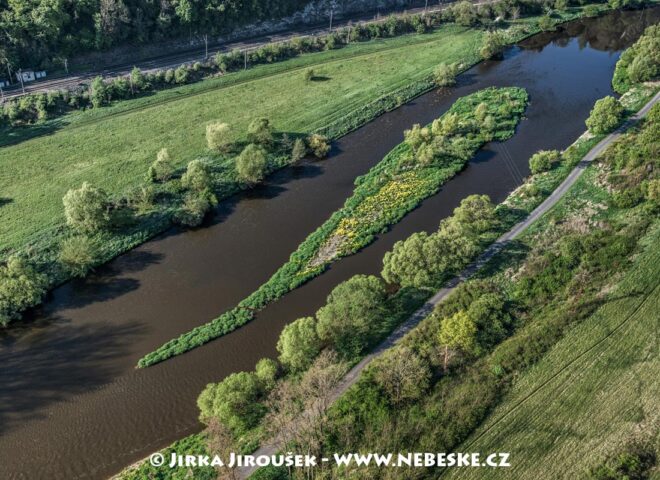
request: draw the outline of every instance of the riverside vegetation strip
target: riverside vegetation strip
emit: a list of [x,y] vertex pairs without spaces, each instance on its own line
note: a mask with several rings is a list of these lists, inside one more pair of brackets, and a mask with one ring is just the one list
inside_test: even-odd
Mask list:
[[[232,158],[210,152],[203,147],[204,125],[211,121],[232,118],[233,132],[244,132],[247,124],[256,117],[266,116],[277,129],[297,136],[317,130],[334,139],[434,87],[431,72],[438,63],[459,63],[462,70],[479,61],[479,48],[484,36],[483,30],[453,24],[444,24],[427,35],[410,35],[349,45],[341,49],[312,54],[177,88],[111,106],[70,115],[40,124],[20,134],[21,138],[46,134],[0,150],[1,177],[0,220],[6,228],[0,231],[0,256],[4,260],[13,255],[24,257],[42,273],[44,288],[51,288],[71,278],[72,274],[58,261],[58,255],[73,233],[64,226],[60,199],[67,190],[87,181],[109,192],[111,203],[122,208],[135,218],[98,233],[91,241],[98,246],[91,266],[100,265],[169,228],[180,204],[179,191],[157,192],[156,204],[145,210],[138,206],[144,196],[143,178],[149,164],[161,148],[168,147],[174,167],[180,167],[192,159],[201,157],[214,171],[213,193],[221,200],[246,186],[236,181]],[[501,23],[508,44],[540,31],[538,16]],[[553,15],[550,24],[556,24],[582,16],[587,8],[570,7]],[[319,67],[316,73],[330,79],[323,82],[305,82],[303,66]],[[287,165],[286,157],[271,152],[267,173]],[[470,6],[472,26],[492,22],[492,16],[478,17]],[[9,316],[30,305],[10,300]],[[43,293],[36,292],[27,302],[32,305],[41,302]],[[534,14],[534,3],[523,3],[522,13]],[[371,82],[363,82],[362,70],[369,64]],[[590,15],[607,10],[607,5],[591,8]],[[243,133],[235,133],[234,139],[239,146],[244,139]]]
[[[592,137],[583,136],[562,154],[561,161],[549,171],[534,175],[526,180],[525,184],[509,195],[506,201],[499,205],[496,210],[498,220],[495,236],[508,229],[529,213],[553,192],[584,155],[601,140],[603,136]],[[205,439],[209,432],[193,435],[177,442],[161,452],[167,457],[172,453],[182,454],[191,453],[210,453]],[[129,468],[117,477],[123,479],[142,479],[164,474],[166,478],[178,478],[180,471],[168,469],[164,470],[151,467],[147,461]],[[629,110],[637,110],[651,98],[655,90],[642,87],[630,92],[623,98],[623,102]],[[254,431],[240,437],[233,451],[251,452],[257,439],[262,435],[261,427],[257,427]],[[547,217],[537,222],[532,229],[532,238],[541,225],[562,223],[556,220],[564,217],[564,212],[561,208],[549,222]],[[422,299],[408,304],[396,316],[403,318],[415,311],[423,300],[430,295],[422,292]],[[193,468],[194,478],[216,478],[217,472],[212,468]],[[428,335],[423,331],[414,333],[413,343],[426,339],[432,339],[434,335]],[[497,265],[510,251],[498,255],[492,263]],[[583,192],[584,181],[573,188]],[[286,477],[261,475],[257,478],[284,478]],[[343,397],[347,397],[361,391],[353,389]],[[575,199],[576,194],[572,192],[566,197]],[[641,265],[645,264],[643,259],[635,261]],[[445,301],[455,305],[454,298]],[[426,321],[426,325],[433,324],[434,320]],[[396,312],[397,308],[393,308],[392,313]],[[580,211],[579,207],[572,211]],[[484,241],[482,247],[489,242]]]
[[322,272],[336,259],[356,252],[371,242],[377,233],[397,222],[423,200],[437,192],[441,185],[458,173],[481,146],[490,141],[502,141],[512,136],[523,114],[528,100],[526,92],[520,87],[485,89],[457,100],[448,111],[431,125],[423,128],[417,126],[407,133],[407,140],[398,146],[366,174],[356,179],[356,189],[346,203],[300,245],[287,262],[268,281],[236,307],[210,322],[194,329],[169,342],[141,359],[138,366],[145,367],[183,353],[231,331],[251,320],[258,310]]

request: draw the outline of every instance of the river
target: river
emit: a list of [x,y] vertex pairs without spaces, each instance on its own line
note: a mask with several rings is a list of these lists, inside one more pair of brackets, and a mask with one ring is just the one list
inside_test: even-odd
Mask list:
[[[419,230],[433,230],[468,194],[483,193],[500,202],[528,174],[527,159],[539,149],[565,148],[584,131],[584,123],[595,100],[611,93],[610,79],[620,52],[636,40],[645,26],[660,20],[660,9],[617,13],[565,25],[557,32],[540,34],[506,51],[505,60],[484,62],[462,75],[456,88],[433,91],[383,116],[336,142],[329,159],[284,169],[269,177],[265,185],[223,202],[207,228],[182,233],[174,229],[111,262],[86,279],[69,282],[51,293],[46,303],[0,337],[0,477],[14,479],[47,479],[106,478],[133,462],[183,436],[200,430],[195,399],[204,386],[233,372],[252,369],[260,357],[274,357],[276,339],[285,324],[301,316],[313,314],[336,284],[357,273],[379,273],[382,256],[395,242]],[[351,194],[355,177],[364,173],[402,140],[402,131],[415,123],[427,123],[440,115],[459,97],[489,86],[524,86],[532,100],[515,136],[506,142],[487,145],[456,178],[362,252],[341,260],[320,276],[268,307],[250,324],[200,348],[147,369],[135,370],[136,360],[163,343],[229,309],[268,279],[305,237],[317,227]]]

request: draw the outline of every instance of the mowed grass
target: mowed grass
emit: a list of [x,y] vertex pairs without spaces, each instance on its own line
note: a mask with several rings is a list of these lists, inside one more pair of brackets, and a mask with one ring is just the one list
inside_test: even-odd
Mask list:
[[521,376],[512,390],[478,431],[456,451],[510,452],[511,467],[485,470],[474,468],[450,469],[441,477],[449,479],[569,479],[584,478],[586,471],[622,449],[622,445],[639,431],[649,431],[660,418],[656,402],[660,396],[660,360],[658,354],[658,329],[660,325],[660,272],[657,267],[660,260],[660,225],[657,221],[644,240],[645,250],[637,258],[633,267],[609,295],[610,300],[588,319],[574,328],[535,366]]
[[[324,126],[388,93],[427,76],[441,62],[475,63],[482,32],[449,25],[427,35],[414,35],[353,45],[339,50],[306,55],[280,64],[260,67],[201,83],[167,91],[103,110],[75,114],[66,119],[69,123],[53,133],[0,149],[0,251],[11,251],[50,237],[63,224],[62,197],[68,189],[89,181],[117,196],[142,181],[159,148],[167,147],[179,166],[207,153],[205,142],[205,126],[209,121],[220,120],[231,124],[238,139],[242,138],[249,122],[256,117],[268,117],[279,132],[307,133]],[[304,82],[303,71],[312,64],[317,76],[327,77],[326,81]]]

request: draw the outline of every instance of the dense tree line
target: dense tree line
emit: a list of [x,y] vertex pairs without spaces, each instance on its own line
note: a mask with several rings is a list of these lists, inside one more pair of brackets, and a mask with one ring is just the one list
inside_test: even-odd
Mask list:
[[5,72],[9,63],[13,68],[44,65],[81,53],[105,49],[126,43],[141,44],[187,35],[202,34],[214,35],[227,32],[237,27],[251,22],[286,16],[304,7],[310,0],[69,0],[0,0],[0,66]]

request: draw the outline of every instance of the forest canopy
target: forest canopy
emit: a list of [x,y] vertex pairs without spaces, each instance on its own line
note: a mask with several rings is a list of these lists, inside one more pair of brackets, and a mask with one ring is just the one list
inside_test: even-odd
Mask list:
[[304,7],[310,0],[0,0],[0,66],[3,76],[7,75],[8,64],[14,72],[18,69],[52,65],[61,66],[64,59],[85,52],[102,50],[126,43],[141,44],[184,36],[205,34],[214,35],[224,33],[247,23],[286,16]]

